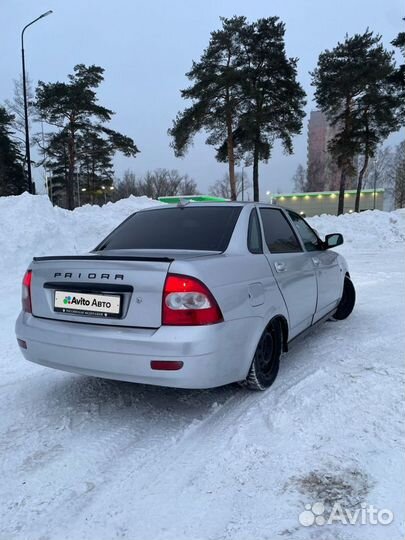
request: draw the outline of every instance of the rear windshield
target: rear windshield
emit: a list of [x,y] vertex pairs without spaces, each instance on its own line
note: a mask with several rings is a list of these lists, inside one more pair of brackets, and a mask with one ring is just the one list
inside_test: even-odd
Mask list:
[[153,210],[136,213],[125,221],[103,241],[97,249],[101,250],[130,249],[168,249],[214,251],[224,251],[228,245],[242,207],[218,206],[208,206],[206,207],[177,207]]

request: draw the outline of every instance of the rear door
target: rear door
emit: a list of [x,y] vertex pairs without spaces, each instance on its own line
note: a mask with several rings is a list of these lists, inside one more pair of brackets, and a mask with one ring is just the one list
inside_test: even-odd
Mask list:
[[260,212],[266,244],[268,249],[266,256],[287,306],[290,322],[290,336],[293,337],[311,325],[316,308],[317,298],[317,284],[314,266],[307,252],[303,248],[292,226],[281,209],[266,207],[261,207]]
[[287,210],[287,213],[302,241],[307,252],[310,257],[315,270],[318,284],[318,301],[314,321],[318,320],[331,311],[336,306],[340,299],[342,294],[343,280],[343,272],[338,261],[338,254],[331,250],[327,250],[323,249],[322,242],[317,235],[305,220],[293,211]]

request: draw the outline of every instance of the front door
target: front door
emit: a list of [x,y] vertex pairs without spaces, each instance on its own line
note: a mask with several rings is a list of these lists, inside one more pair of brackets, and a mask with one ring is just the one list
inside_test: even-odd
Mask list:
[[316,271],[318,286],[318,300],[314,322],[320,319],[335,308],[339,301],[342,295],[344,277],[343,270],[339,264],[337,253],[333,251],[324,249],[322,242],[314,231],[303,218],[294,212],[288,210],[287,213],[294,225],[300,237]]
[[270,266],[286,304],[289,316],[290,331],[289,333],[291,339],[311,325],[315,313],[317,301],[317,289],[316,272],[312,261],[307,252],[302,247],[292,226],[281,209],[266,207],[260,207],[260,213],[266,242],[269,252],[265,253]]

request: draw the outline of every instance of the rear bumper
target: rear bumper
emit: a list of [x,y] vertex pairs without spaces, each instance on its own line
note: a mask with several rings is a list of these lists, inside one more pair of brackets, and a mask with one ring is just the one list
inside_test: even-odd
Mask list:
[[[46,366],[71,372],[107,378],[147,384],[195,389],[210,388],[242,380],[246,377],[253,354],[248,337],[256,335],[260,319],[256,318],[241,319],[213,325],[189,327],[176,327],[164,326],[157,329],[143,329],[64,322],[38,318],[22,312],[16,321],[16,337],[27,342],[27,349],[20,349],[27,360]],[[184,363],[182,369],[175,371],[162,371],[152,370],[150,364],[151,360],[180,360]]]

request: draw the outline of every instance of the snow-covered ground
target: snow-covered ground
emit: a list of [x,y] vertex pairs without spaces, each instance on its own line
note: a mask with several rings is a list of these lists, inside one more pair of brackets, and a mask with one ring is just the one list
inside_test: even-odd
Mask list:
[[[100,208],[85,207],[72,212],[52,208],[45,197],[20,196],[0,199],[0,496],[0,539],[5,540],[107,540],[124,537],[133,540],[307,539],[328,540],[401,540],[404,536],[405,483],[404,382],[405,306],[405,213],[371,212],[343,217],[320,216],[309,221],[320,233],[343,232],[346,242],[339,250],[346,256],[358,294],[357,306],[349,320],[325,324],[284,356],[277,382],[266,393],[253,393],[235,386],[206,391],[190,391],[150,387],[77,376],[37,366],[24,361],[16,346],[13,327],[20,303],[20,279],[33,254],[76,253],[92,248],[105,234],[135,209],[155,202],[133,198]],[[395,513],[391,525],[301,525],[298,518],[307,503],[324,502],[327,513],[338,498],[350,512],[366,503]]]

